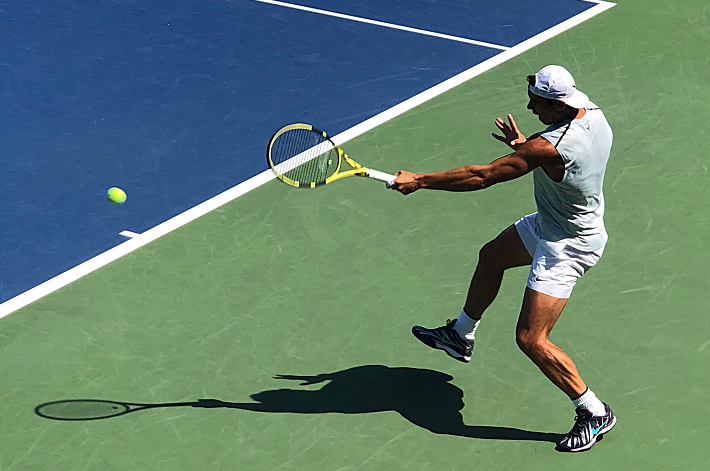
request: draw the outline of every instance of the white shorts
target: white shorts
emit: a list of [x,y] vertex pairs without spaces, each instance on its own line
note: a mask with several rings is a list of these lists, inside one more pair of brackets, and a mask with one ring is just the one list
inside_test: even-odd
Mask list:
[[585,252],[570,246],[563,241],[554,242],[542,239],[536,234],[536,224],[537,212],[519,219],[515,224],[516,229],[527,250],[533,259],[526,287],[557,298],[568,298],[578,278],[597,263],[603,252],[604,247],[592,252]]

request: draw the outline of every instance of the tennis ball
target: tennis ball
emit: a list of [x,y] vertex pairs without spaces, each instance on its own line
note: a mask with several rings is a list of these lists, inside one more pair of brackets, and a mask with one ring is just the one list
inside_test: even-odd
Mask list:
[[107,192],[107,197],[110,202],[114,204],[121,204],[125,202],[127,198],[126,193],[122,189],[115,187],[111,187]]

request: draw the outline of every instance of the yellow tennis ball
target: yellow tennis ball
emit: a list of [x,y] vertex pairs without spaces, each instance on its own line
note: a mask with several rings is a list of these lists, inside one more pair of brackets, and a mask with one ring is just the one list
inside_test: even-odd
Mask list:
[[121,204],[125,202],[127,198],[126,193],[122,189],[115,187],[111,187],[107,192],[107,197],[110,202],[114,204]]

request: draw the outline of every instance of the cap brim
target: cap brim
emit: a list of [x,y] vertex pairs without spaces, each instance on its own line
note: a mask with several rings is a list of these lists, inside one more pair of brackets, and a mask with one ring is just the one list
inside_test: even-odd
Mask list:
[[561,100],[567,105],[573,108],[580,109],[584,108],[588,105],[590,100],[586,94],[576,89],[575,92],[571,97],[565,98]]

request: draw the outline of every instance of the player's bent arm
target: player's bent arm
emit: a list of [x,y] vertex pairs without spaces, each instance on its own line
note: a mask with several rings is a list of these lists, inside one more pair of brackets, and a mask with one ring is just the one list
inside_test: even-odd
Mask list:
[[495,160],[487,165],[469,165],[442,172],[415,174],[416,188],[420,188],[462,192],[479,190],[487,188],[495,184],[511,180],[526,174],[539,166],[562,161],[558,152],[550,142],[538,136],[534,136],[529,139],[514,152]]

